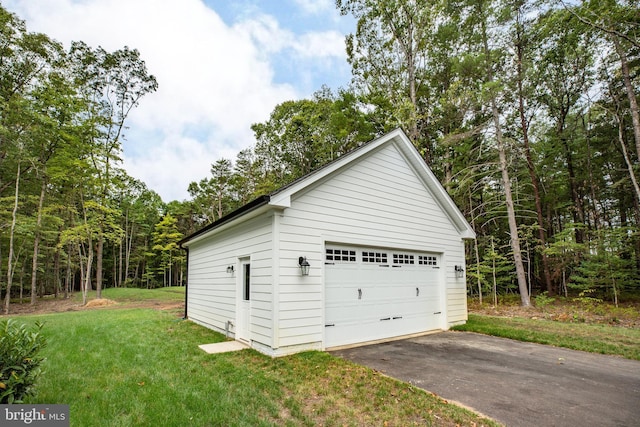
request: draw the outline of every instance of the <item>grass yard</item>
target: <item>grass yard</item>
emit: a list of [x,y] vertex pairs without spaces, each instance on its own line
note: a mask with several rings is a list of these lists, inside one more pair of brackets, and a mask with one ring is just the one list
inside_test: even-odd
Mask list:
[[[111,299],[121,303],[145,301],[146,300],[171,301],[182,302],[185,298],[185,287],[162,287],[164,288],[148,289],[126,288],[111,288],[103,289],[102,294],[103,298]],[[82,302],[82,294],[78,292],[72,296],[77,301]],[[96,291],[88,292],[88,300],[95,298]]]
[[185,287],[164,287],[153,289],[125,288],[108,288],[102,290],[102,299],[96,301],[96,291],[90,291],[87,295],[87,306],[82,306],[82,295],[79,291],[74,293],[67,299],[50,296],[38,299],[35,305],[29,305],[29,298],[24,298],[22,304],[18,299],[12,300],[9,316],[26,315],[33,315],[57,312],[82,311],[99,307],[122,308],[166,308],[170,306],[177,307],[184,304]]
[[640,328],[626,328],[601,324],[570,323],[541,319],[532,319],[520,317],[500,317],[474,314],[470,314],[467,324],[454,327],[455,330],[476,332],[491,335],[525,341],[551,345],[596,353],[622,356],[629,359],[640,360]]
[[[71,426],[266,426],[273,425],[296,426],[361,426],[365,425],[398,426],[423,425],[446,426],[491,426],[497,424],[414,387],[322,352],[307,352],[274,360],[252,350],[210,356],[198,348],[199,344],[223,341],[224,336],[182,319],[184,288],[163,288],[151,290],[124,288],[103,290],[103,297],[116,303],[97,309],[80,308],[81,295],[77,294],[70,300],[42,301],[33,313],[45,313],[59,303],[58,313],[12,316],[26,323],[42,321],[49,344],[43,352],[47,359],[43,367],[45,371],[38,384],[38,393],[29,403],[63,403],[71,405]],[[468,323],[454,328],[487,334],[640,360],[640,329],[596,323],[575,323],[513,316],[507,317],[470,313]],[[632,317],[626,323],[635,324]]]
[[[265,426],[274,425],[297,426],[365,426],[393,426],[427,425],[448,426],[489,426],[497,424],[409,385],[322,352],[307,352],[274,360],[252,350],[210,356],[196,345],[222,341],[224,336],[180,318],[181,310],[127,309],[124,305],[119,309],[84,310],[53,314],[20,316],[17,320],[29,323],[38,320],[45,322],[44,333],[50,341],[44,352],[47,359],[43,367],[45,371],[38,384],[38,395],[28,403],[70,404],[71,426]],[[106,290],[104,298],[133,298],[133,294],[145,291]],[[172,287],[149,292],[171,292]],[[116,296],[117,291],[128,295]]]

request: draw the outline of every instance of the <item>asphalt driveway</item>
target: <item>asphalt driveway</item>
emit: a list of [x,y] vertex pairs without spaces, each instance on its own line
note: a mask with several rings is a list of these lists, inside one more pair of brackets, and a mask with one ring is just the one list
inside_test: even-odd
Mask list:
[[449,400],[458,402],[511,427],[568,426],[640,426],[640,362],[616,357],[588,353],[472,333],[449,331],[404,340],[335,351],[332,354],[371,368],[429,391]]

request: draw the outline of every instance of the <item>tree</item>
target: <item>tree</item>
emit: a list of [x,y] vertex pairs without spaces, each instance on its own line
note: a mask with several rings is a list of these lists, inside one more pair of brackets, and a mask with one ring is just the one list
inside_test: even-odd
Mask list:
[[440,2],[431,2],[423,0],[336,0],[336,6],[344,16],[350,12],[357,20],[357,29],[355,34],[348,35],[346,41],[348,61],[351,65],[355,84],[361,93],[367,94],[367,101],[389,114],[384,123],[394,127],[401,126],[408,130],[409,137],[424,155],[425,160],[431,164],[433,147],[432,142],[425,138],[425,130],[430,118],[428,107],[433,101],[430,96],[428,85],[424,84],[428,75],[424,67],[430,67],[429,44],[434,35],[432,30],[437,27],[438,10],[441,6]]
[[[538,237],[542,248],[546,247],[547,243],[545,232],[545,223],[543,213],[542,198],[540,192],[540,185],[533,159],[530,141],[529,130],[532,116],[528,110],[527,105],[533,91],[528,72],[532,67],[529,40],[531,35],[526,27],[530,24],[526,20],[525,16],[530,10],[526,1],[517,1],[514,5],[513,34],[516,54],[516,74],[515,78],[516,84],[517,106],[520,123],[520,128],[527,169],[531,181],[536,213]],[[556,294],[551,279],[548,257],[545,252],[541,250],[542,269],[544,284],[549,295]]]
[[[113,183],[113,168],[120,161],[121,145],[125,122],[132,109],[137,106],[143,96],[156,90],[157,84],[155,77],[147,72],[146,66],[138,51],[127,47],[110,53],[101,48],[93,49],[82,42],[73,42],[70,53],[71,66],[81,93],[88,106],[83,118],[87,126],[86,138],[91,147],[88,153],[96,178],[95,192],[100,204],[106,207]],[[105,236],[99,231],[97,238],[96,263],[96,283],[97,297],[101,298],[103,257]],[[99,221],[100,226],[105,221]]]
[[336,96],[326,88],[314,93],[313,100],[288,101],[276,106],[267,122],[251,125],[257,141],[254,151],[258,167],[262,169],[262,179],[269,183],[269,188],[264,188],[263,193],[273,190],[318,168],[363,143],[372,139],[376,134],[377,124],[374,117],[365,112],[354,95],[346,91],[340,91]]
[[623,81],[629,103],[629,111],[632,121],[636,152],[640,159],[640,112],[636,95],[636,91],[632,82],[630,63],[631,56],[640,54],[640,19],[636,2],[632,1],[625,2],[616,0],[595,1],[591,0],[582,2],[578,7],[569,6],[560,0],[567,12],[603,36],[612,47],[619,60],[620,66],[620,76]]
[[[592,60],[591,49],[593,42],[578,25],[577,20],[563,10],[550,12],[538,25],[538,31],[541,35],[535,72],[538,77],[535,85],[539,88],[538,99],[546,108],[547,113],[554,123],[553,137],[561,147],[568,178],[569,192],[573,204],[571,212],[574,223],[585,223],[585,210],[583,202],[581,181],[578,176],[580,168],[577,163],[574,139],[569,133],[572,128],[570,120],[573,112],[580,107],[579,102],[590,86],[591,76],[590,64]],[[576,228],[576,241],[581,242],[585,240],[581,228]]]
[[[41,127],[48,118],[34,108],[34,101],[38,101],[38,94],[55,67],[56,58],[61,52],[60,46],[42,34],[28,33],[23,22],[0,7],[0,31],[3,41],[0,57],[0,163],[3,171],[14,171],[13,176],[0,174],[0,191],[13,184],[14,188],[13,207],[11,216],[8,248],[6,292],[4,304],[4,313],[8,314],[9,310],[14,268],[14,245],[20,194],[20,184],[24,173],[32,168],[35,163],[36,150],[42,139]],[[37,239],[33,250],[37,257]]]
[[184,235],[178,231],[177,224],[177,220],[169,214],[166,214],[158,224],[156,224],[153,234],[153,245],[152,249],[160,256],[160,265],[163,281],[163,286],[172,286],[177,283],[174,279],[173,268],[176,263],[180,264],[183,256],[180,255],[181,251],[179,251],[177,242],[181,240]]
[[[122,213],[120,220],[120,227],[124,232],[121,239],[118,243],[118,260],[113,264],[118,266],[114,275],[116,279],[116,287],[129,286],[137,283],[138,271],[144,271],[144,253],[150,250],[150,244],[149,239],[156,224],[160,221],[162,213],[166,208],[158,194],[151,190],[142,182],[128,176],[122,170],[119,175],[122,182],[119,186],[120,190],[114,203],[118,205]],[[135,265],[135,271],[132,275],[132,264]]]

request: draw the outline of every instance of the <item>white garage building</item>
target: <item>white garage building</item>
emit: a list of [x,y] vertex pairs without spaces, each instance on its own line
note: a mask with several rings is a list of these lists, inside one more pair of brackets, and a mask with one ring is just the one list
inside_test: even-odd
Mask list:
[[447,329],[467,320],[466,291],[464,272],[464,239],[474,239],[475,233],[403,132],[396,130],[353,151],[324,167],[271,194],[259,198],[181,241],[188,254],[187,316],[190,320],[229,335],[268,355],[279,356],[305,350],[347,346]]

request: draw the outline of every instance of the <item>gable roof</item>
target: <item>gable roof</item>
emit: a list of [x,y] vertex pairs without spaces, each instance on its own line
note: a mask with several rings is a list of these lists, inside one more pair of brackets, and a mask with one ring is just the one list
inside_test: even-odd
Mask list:
[[266,195],[261,196],[227,215],[186,237],[179,242],[180,247],[199,240],[214,230],[218,230],[256,216],[268,210],[275,209],[284,209],[291,206],[291,197],[332,174],[343,169],[348,165],[385,145],[392,144],[396,146],[407,161],[409,165],[429,190],[438,204],[447,215],[463,239],[474,239],[476,235],[474,231],[409,139],[401,129],[396,129],[343,155],[335,160],[312,172]]

